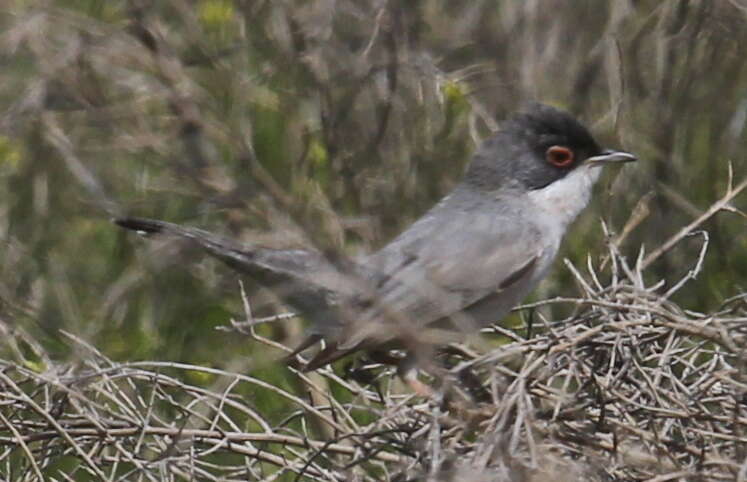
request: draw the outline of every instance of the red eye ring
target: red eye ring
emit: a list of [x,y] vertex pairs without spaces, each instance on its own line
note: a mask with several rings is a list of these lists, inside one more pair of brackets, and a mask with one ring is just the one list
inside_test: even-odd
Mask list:
[[566,147],[556,145],[548,148],[546,152],[546,158],[547,162],[556,167],[563,168],[570,166],[574,162],[575,156],[572,150]]

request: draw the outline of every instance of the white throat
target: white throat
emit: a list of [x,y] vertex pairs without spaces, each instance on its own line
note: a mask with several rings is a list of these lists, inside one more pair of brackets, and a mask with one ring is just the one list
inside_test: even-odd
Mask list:
[[545,212],[548,216],[550,221],[563,231],[578,215],[587,205],[591,197],[593,186],[600,176],[602,170],[601,166],[583,165],[574,170],[564,177],[541,189],[535,190],[529,193],[530,198],[538,210]]

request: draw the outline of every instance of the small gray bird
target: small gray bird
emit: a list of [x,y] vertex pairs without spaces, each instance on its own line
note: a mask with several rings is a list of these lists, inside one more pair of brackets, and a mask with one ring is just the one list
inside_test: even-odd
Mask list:
[[237,243],[204,231],[155,220],[124,218],[114,220],[121,227],[147,233],[160,233],[188,239],[239,272],[249,274],[276,291],[287,304],[312,322],[312,335],[294,352],[293,356],[323,339],[327,345],[304,367],[310,371],[360,349],[392,361],[389,350],[399,347],[411,355],[399,360],[401,374],[418,390],[413,371],[418,347],[443,344],[447,333],[470,333],[498,321],[526,297],[548,273],[567,228],[588,203],[603,165],[635,161],[633,154],[602,149],[584,126],[566,112],[536,103],[525,112],[513,116],[477,151],[461,182],[434,207],[378,252],[357,260],[332,262],[321,253],[311,250],[278,250]]

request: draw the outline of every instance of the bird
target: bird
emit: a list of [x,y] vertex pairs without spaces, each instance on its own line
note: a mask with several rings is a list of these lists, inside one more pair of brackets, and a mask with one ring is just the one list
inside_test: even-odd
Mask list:
[[119,226],[145,234],[159,234],[182,238],[194,244],[242,274],[248,274],[275,291],[289,307],[312,322],[309,336],[291,353],[292,358],[323,340],[325,345],[302,368],[312,371],[362,349],[374,358],[397,364],[400,375],[418,394],[430,392],[416,377],[422,349],[446,344],[451,334],[470,334],[499,321],[546,277],[570,224],[589,203],[595,182],[599,179],[603,166],[636,161],[634,154],[602,148],[582,123],[566,111],[542,103],[534,103],[507,118],[496,132],[478,147],[462,178],[448,194],[380,250],[357,258],[332,257],[315,249],[276,249],[239,242],[199,229],[151,219],[124,217],[113,220]]

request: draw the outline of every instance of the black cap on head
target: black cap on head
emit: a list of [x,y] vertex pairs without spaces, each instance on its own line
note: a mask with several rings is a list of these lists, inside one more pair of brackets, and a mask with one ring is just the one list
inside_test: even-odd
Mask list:
[[567,112],[543,104],[533,103],[521,113],[516,114],[504,122],[500,131],[484,143],[475,155],[466,173],[465,181],[480,189],[493,190],[509,185],[521,189],[533,190],[542,188],[563,177],[582,163],[587,158],[600,155],[603,151],[585,127]]

